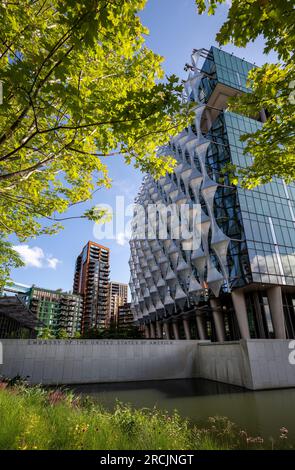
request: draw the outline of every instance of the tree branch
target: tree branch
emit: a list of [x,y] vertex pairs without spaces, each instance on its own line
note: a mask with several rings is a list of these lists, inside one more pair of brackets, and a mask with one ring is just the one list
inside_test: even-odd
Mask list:
[[[64,129],[67,130],[73,130],[86,129],[90,127],[95,127],[105,125],[110,125],[122,123],[135,122],[141,120],[145,120],[152,116],[155,111],[152,111],[145,116],[141,116],[136,118],[130,119],[119,119],[102,121],[93,123],[77,125],[61,125],[55,126],[49,129],[46,129],[33,132],[26,140],[26,141],[10,152],[4,156],[0,157],[0,161],[6,160],[12,155],[13,155],[23,148],[23,147],[37,135],[40,134],[44,134]],[[0,174],[0,179],[2,177]]]

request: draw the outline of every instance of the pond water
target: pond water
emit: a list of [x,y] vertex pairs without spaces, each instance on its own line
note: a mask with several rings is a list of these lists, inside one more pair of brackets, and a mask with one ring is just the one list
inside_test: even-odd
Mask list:
[[181,380],[172,380],[124,383],[98,384],[77,385],[71,387],[77,394],[88,395],[103,405],[107,409],[112,410],[117,401],[130,404],[134,407],[139,408],[146,407],[151,408],[156,407],[171,413],[176,409],[181,416],[188,418],[194,423],[203,423],[210,416],[226,416],[252,435],[278,439],[280,427],[285,426],[289,431],[289,438],[295,443],[295,389],[272,390],[262,391],[249,391],[242,388],[201,379],[183,379]]

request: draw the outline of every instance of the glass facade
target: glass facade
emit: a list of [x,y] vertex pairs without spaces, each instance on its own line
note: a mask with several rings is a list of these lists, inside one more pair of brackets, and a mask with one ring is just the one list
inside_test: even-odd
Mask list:
[[[272,182],[252,190],[248,190],[238,187],[238,196],[242,219],[245,232],[253,282],[295,286],[295,196],[294,185],[286,185],[283,180],[275,178]],[[226,112],[224,114],[232,162],[239,167],[247,166],[251,157],[243,154],[243,148],[245,144],[240,141],[240,136],[248,132],[253,132],[261,126],[260,122],[232,113]]]
[[215,47],[212,47],[211,50],[216,68],[216,77],[218,82],[223,84],[229,87],[246,92],[250,92],[249,87],[247,87],[247,77],[250,70],[253,69],[254,65],[233,55],[227,53]]
[[[237,270],[238,262],[229,258],[228,263],[231,272],[230,276],[232,286],[241,285],[252,282],[295,286],[295,184],[286,185],[283,180],[275,178],[272,182],[258,187],[252,190],[246,190],[240,187],[235,190],[219,188],[215,197],[216,220],[231,238],[240,238],[245,240],[244,247],[235,251],[237,257],[243,256],[242,266]],[[209,146],[206,158],[207,162],[208,172],[218,183],[222,177],[222,169],[229,161],[239,168],[244,168],[250,165],[252,160],[251,156],[243,153],[245,143],[239,139],[243,134],[257,131],[263,124],[259,121],[231,112],[226,111],[221,113],[213,124],[207,137],[212,138],[217,144]],[[205,77],[198,93],[205,97],[204,101],[208,103],[215,88],[218,83],[243,91],[251,91],[246,85],[248,72],[255,66],[246,61],[212,47],[208,58],[205,62],[203,68],[208,74],[212,74],[213,78]],[[224,182],[231,186],[225,175]],[[234,278],[238,278],[238,285]]]
[[[228,99],[242,92],[252,92],[247,86],[247,75],[254,65],[214,47],[208,51],[200,50],[193,53],[189,77],[185,85],[187,99],[195,104],[195,119],[180,135],[172,139],[169,145],[177,162],[174,173],[155,181],[147,174],[136,201],[146,208],[151,203],[159,202],[166,205],[179,201],[189,204],[199,204],[201,213],[201,247],[196,251],[184,250],[182,240],[155,241],[131,240],[131,279],[132,307],[136,320],[146,325],[152,322],[163,322],[165,336],[177,338],[182,335],[220,341],[243,338],[294,338],[295,325],[295,185],[286,185],[281,179],[274,179],[271,183],[249,190],[233,185],[227,171],[227,164],[233,164],[239,169],[251,165],[251,156],[244,154],[244,144],[240,139],[243,134],[255,132],[262,127],[261,112],[257,113],[256,119],[230,112],[226,109]],[[205,59],[200,71],[198,62],[201,56]],[[191,318],[197,313],[197,325]],[[140,222],[136,218],[136,227]]]

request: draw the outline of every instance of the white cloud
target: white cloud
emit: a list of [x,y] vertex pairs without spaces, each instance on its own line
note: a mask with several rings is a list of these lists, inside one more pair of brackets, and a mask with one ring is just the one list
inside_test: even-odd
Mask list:
[[130,238],[130,234],[122,232],[119,232],[116,236],[116,241],[119,245],[123,246],[128,242]]
[[56,269],[57,265],[62,262],[57,258],[52,257],[48,257],[47,259],[47,263],[49,268]]
[[37,246],[33,247],[28,247],[30,246],[25,244],[23,245],[16,245],[12,247],[20,256],[27,267],[45,268],[56,269],[57,265],[62,262],[51,255],[48,255],[44,253],[43,249]]
[[13,250],[17,251],[26,265],[27,266],[29,266],[41,268],[43,260],[45,257],[43,250],[41,248],[37,247],[30,248],[28,245],[17,245],[12,247],[15,249]]

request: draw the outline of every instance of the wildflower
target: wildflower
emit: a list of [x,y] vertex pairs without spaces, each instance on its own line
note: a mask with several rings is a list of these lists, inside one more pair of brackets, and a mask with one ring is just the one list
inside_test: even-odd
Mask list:
[[78,423],[75,427],[75,431],[78,433],[83,433],[87,432],[88,428],[89,428],[89,424],[85,424],[87,423],[83,424],[80,425]]
[[54,405],[61,402],[65,400],[65,396],[63,392],[59,390],[54,390],[56,391],[53,391],[48,394],[48,398],[49,404]]
[[247,443],[256,444],[256,443],[261,444],[265,441],[264,440],[262,437],[258,436],[256,437],[248,437],[246,440]]
[[288,437],[288,429],[284,427],[283,427],[281,428],[280,429],[280,433],[281,433],[279,437],[281,438],[279,439],[287,439]]

